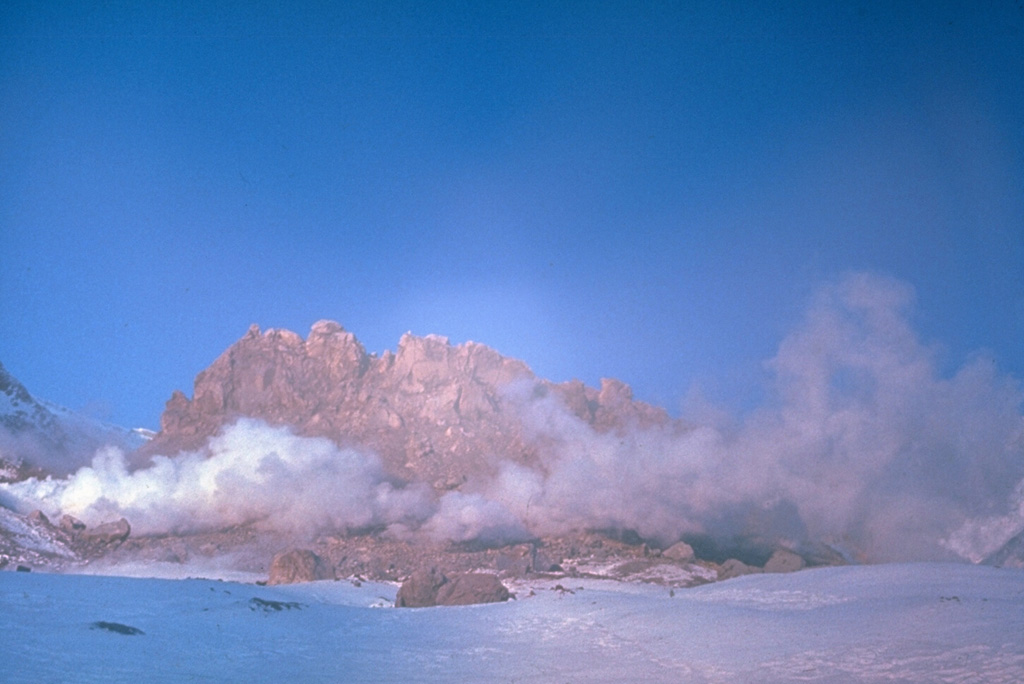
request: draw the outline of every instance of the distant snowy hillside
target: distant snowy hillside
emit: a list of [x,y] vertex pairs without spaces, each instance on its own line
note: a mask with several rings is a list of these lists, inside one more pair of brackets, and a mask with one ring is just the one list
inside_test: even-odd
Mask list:
[[502,604],[416,609],[393,609],[394,586],[368,583],[330,582],[274,587],[209,580],[163,580],[0,572],[0,679],[11,684],[61,681],[90,682],[569,682],[1021,682],[1024,675],[1024,571],[966,565],[916,564],[828,568],[783,575],[756,575],[671,593],[663,587],[580,580],[561,588],[542,581],[515,586],[519,599]]
[[0,481],[16,479],[27,474],[38,473],[65,476],[91,461],[97,450],[105,446],[114,446],[126,450],[133,450],[146,442],[150,435],[145,430],[132,430],[107,424],[33,397],[24,386],[0,364]]

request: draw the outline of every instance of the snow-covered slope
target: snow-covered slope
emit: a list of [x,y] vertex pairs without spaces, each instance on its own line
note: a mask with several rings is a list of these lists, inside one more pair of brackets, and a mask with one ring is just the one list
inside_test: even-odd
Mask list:
[[54,535],[53,529],[28,517],[18,515],[0,506],[0,569],[10,564],[19,565],[24,562],[35,566],[60,564],[61,562],[75,559],[75,553],[64,543]]
[[516,587],[519,599],[508,603],[449,608],[393,609],[394,586],[327,582],[273,588],[211,580],[163,580],[0,572],[0,678],[7,682],[179,682],[183,681],[322,682],[793,682],[1024,682],[1024,571],[967,565],[919,564],[829,568],[784,575],[757,575],[686,590],[591,581],[556,589],[544,583]]
[[101,422],[33,397],[25,387],[0,364],[0,480],[15,479],[20,471],[32,471],[63,476],[90,462],[97,450],[105,446],[115,446],[124,450],[132,450],[142,445],[151,435],[143,430],[131,430]]

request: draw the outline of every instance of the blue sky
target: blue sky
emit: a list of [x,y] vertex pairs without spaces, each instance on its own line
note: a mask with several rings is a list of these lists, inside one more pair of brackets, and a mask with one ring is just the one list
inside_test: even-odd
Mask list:
[[753,3],[547,3],[541,10],[526,3],[131,3],[12,2],[0,9],[0,361],[37,396],[123,424],[154,427],[173,388],[190,392],[193,378],[253,323],[305,332],[321,317],[340,321],[372,351],[392,350],[404,331],[484,342],[555,380],[619,377],[640,397],[675,411],[695,385],[713,399],[740,408],[759,402],[765,366],[820,286],[857,270],[905,281],[916,293],[913,326],[949,370],[984,349],[1005,373],[1024,379],[1024,7],[1018,2],[964,3],[786,3],[784,10]]

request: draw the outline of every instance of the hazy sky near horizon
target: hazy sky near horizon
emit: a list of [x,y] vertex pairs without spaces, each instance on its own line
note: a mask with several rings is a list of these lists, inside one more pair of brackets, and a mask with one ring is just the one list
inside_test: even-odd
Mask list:
[[822,285],[861,270],[903,281],[916,292],[913,326],[947,369],[982,351],[1016,379],[1024,378],[1024,12],[1021,2],[787,3],[782,9],[751,3],[543,3],[134,3],[14,2],[0,8],[0,361],[37,396],[121,424],[154,428],[173,389],[191,392],[193,378],[254,323],[305,333],[318,318],[336,319],[373,351],[394,349],[403,331],[483,342],[553,380],[621,378],[643,399],[676,411],[692,387],[736,408],[758,402],[764,366]]

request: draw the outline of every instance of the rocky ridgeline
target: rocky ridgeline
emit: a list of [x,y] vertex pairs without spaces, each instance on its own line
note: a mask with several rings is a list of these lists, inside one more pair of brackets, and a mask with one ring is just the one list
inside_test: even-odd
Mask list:
[[631,389],[617,380],[602,380],[600,389],[591,388],[578,381],[558,384],[538,379],[524,362],[504,357],[487,346],[471,342],[452,346],[445,337],[403,335],[395,353],[369,354],[354,335],[332,321],[314,323],[306,340],[287,330],[260,331],[256,326],[196,377],[192,399],[176,391],[166,405],[159,434],[139,452],[142,457],[198,448],[224,425],[243,415],[278,425],[290,425],[299,435],[328,438],[342,446],[366,447],[379,455],[388,474],[406,480],[427,482],[439,491],[455,488],[474,476],[491,474],[498,457],[532,463],[538,447],[524,439],[522,419],[508,389],[518,388],[538,397],[551,392],[582,420],[600,431],[670,422],[666,411],[632,399]]

